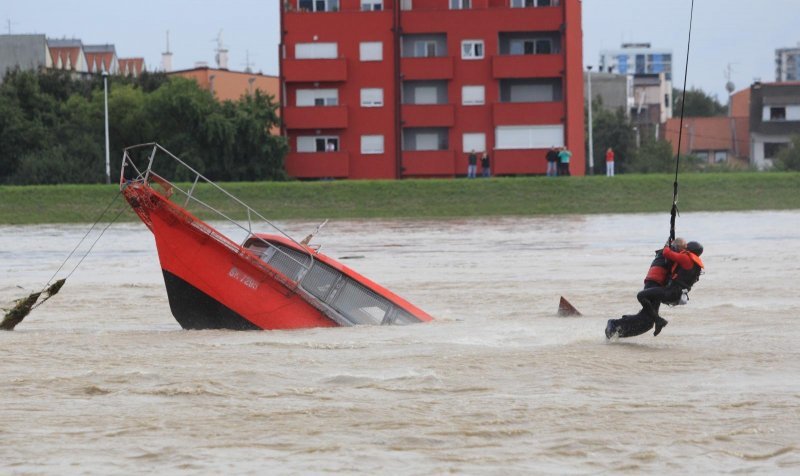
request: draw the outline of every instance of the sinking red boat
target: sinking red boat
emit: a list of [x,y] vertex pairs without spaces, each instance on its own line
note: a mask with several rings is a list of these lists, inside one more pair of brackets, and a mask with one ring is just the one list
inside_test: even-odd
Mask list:
[[[128,148],[124,151],[120,186],[126,200],[154,235],[172,314],[184,329],[286,329],[362,325],[408,324],[433,320],[431,316],[402,298],[307,244],[312,235],[302,242],[295,241],[253,209],[206,178],[158,144],[145,144]],[[228,227],[245,235],[240,241],[235,241],[196,215],[216,217]],[[227,206],[215,209],[207,199],[212,196],[225,199]],[[276,233],[253,233],[254,224],[267,225]],[[157,168],[172,171],[173,181],[156,172]],[[175,175],[190,184],[184,188],[173,179]]]

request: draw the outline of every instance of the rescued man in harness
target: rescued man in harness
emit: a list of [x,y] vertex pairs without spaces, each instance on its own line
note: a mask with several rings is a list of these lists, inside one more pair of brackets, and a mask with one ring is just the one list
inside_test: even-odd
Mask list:
[[658,314],[661,303],[672,305],[679,305],[688,303],[688,293],[698,280],[704,269],[704,265],[700,257],[703,252],[703,246],[695,241],[687,243],[679,237],[667,244],[662,250],[658,250],[645,279],[645,288],[636,295],[643,309],[635,315],[626,315],[619,319],[609,319],[605,332],[608,339],[615,335],[619,337],[633,337],[644,333],[655,327],[654,337],[669,323]]

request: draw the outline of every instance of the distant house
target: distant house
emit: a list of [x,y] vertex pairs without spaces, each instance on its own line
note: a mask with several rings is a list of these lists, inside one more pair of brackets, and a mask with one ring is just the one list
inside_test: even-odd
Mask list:
[[230,71],[226,69],[216,69],[204,66],[191,69],[169,72],[168,76],[179,76],[193,79],[203,88],[211,91],[218,100],[237,100],[244,94],[252,94],[257,90],[273,96],[277,103],[280,99],[279,81],[278,77],[265,75],[259,73]]
[[778,153],[790,143],[792,135],[800,134],[800,82],[763,83],[757,82],[750,86],[750,122],[751,164],[760,169],[770,168]]
[[119,69],[115,46],[110,44],[103,45],[84,45],[83,49],[86,59],[88,73],[97,74],[104,72],[111,74],[117,74]]
[[87,63],[81,40],[73,39],[48,39],[47,43],[52,61],[52,68],[60,70],[64,70],[82,73],[88,72]]
[[48,68],[52,67],[52,60],[45,35],[0,35],[0,83],[8,71],[18,68],[24,70],[36,70],[42,68]]
[[[732,117],[722,116],[720,117],[689,117],[684,119],[684,128],[681,140],[681,155],[694,155],[708,163],[747,163],[750,150],[749,143],[749,117]],[[680,128],[680,118],[668,119],[664,126],[664,138],[672,144],[673,154],[678,154],[678,139]]]
[[125,76],[139,77],[142,72],[146,71],[146,66],[143,57],[135,57],[133,58],[118,58],[118,74]]

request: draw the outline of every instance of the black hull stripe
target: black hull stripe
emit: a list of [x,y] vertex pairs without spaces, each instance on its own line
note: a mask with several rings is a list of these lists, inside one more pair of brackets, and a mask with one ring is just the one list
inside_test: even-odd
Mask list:
[[171,312],[182,328],[194,330],[209,329],[252,330],[260,330],[260,328],[229,308],[184,280],[166,270],[162,269],[166,286]]

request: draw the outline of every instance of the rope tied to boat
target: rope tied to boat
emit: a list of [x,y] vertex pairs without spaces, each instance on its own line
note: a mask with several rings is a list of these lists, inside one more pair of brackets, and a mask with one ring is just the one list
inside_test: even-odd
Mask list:
[[106,214],[113,204],[122,193],[122,188],[112,199],[87,231],[40,291],[31,294],[15,301],[15,306],[6,313],[0,325],[0,330],[11,331],[33,310],[45,302],[60,291],[68,278],[73,274],[88,255],[105,232],[121,215],[126,207],[121,208],[113,218],[102,230],[88,249],[68,274],[62,279],[52,282],[58,274]]

